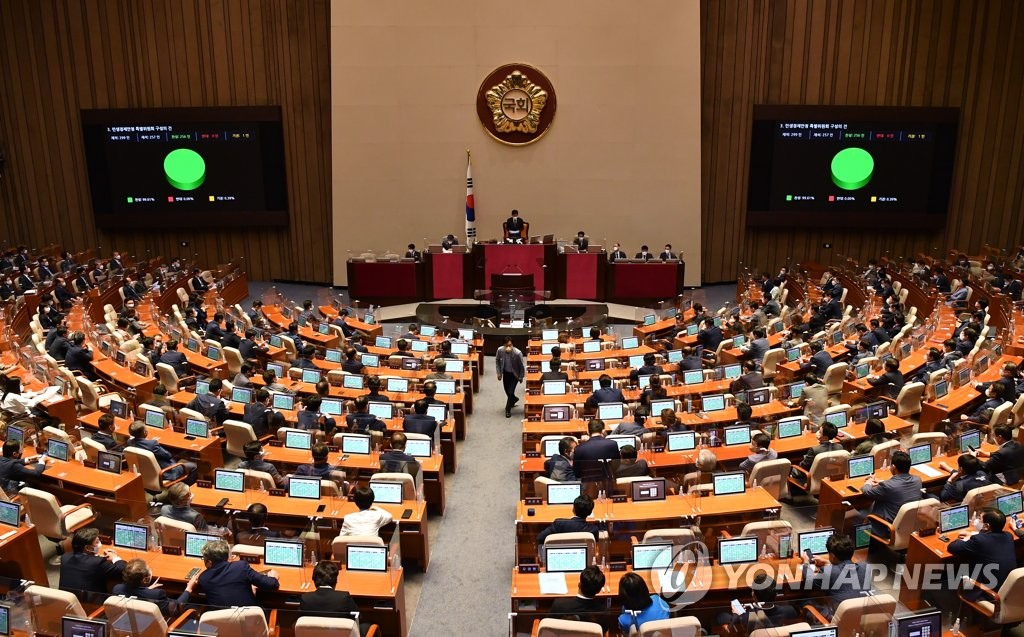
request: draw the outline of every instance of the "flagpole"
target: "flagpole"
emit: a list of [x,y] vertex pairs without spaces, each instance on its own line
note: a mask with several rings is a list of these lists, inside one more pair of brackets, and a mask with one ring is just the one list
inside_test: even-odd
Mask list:
[[475,216],[474,187],[471,171],[471,152],[469,148],[466,149],[467,160],[466,181],[466,215],[465,219],[466,241],[468,246],[472,247],[475,242],[476,237]]

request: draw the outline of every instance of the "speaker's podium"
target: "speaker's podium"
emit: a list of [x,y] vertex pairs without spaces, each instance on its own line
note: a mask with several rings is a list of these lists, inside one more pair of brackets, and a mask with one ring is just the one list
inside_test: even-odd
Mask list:
[[535,289],[533,274],[528,274],[517,272],[507,272],[509,273],[495,274],[491,274],[490,287],[491,291],[495,293],[501,293],[512,294],[519,293],[532,295]]

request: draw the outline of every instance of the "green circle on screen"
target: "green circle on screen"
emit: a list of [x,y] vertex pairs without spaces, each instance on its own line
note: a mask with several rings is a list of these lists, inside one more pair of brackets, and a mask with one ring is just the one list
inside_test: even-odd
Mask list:
[[171,152],[165,157],[163,166],[166,178],[171,185],[180,190],[193,190],[199,187],[204,183],[206,175],[206,167],[204,159],[195,151],[185,148],[180,148]]
[[837,153],[833,158],[831,164],[831,177],[835,185],[845,190],[855,190],[863,187],[870,181],[873,175],[874,165],[873,157],[867,151],[860,148],[847,148]]

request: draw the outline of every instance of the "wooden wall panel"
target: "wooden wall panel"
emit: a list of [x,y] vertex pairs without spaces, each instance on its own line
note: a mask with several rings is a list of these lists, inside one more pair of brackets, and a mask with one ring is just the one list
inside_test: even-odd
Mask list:
[[[791,255],[827,263],[842,255],[862,259],[880,255],[905,256],[957,246],[975,252],[986,244],[1009,248],[1021,242],[1024,234],[1024,92],[1024,4],[1010,0],[701,0],[702,39],[703,277],[705,282],[734,280],[742,267],[777,268]],[[752,106],[756,104],[794,104],[916,106],[960,106],[961,122],[949,213],[945,229],[935,233],[813,230],[753,230],[745,227],[746,198]]]
[[[206,264],[244,257],[250,279],[282,279],[327,282],[331,274],[329,0],[4,0],[0,5],[0,127],[0,149],[8,160],[0,188],[0,241],[38,245],[58,242],[74,250],[100,246],[103,255],[115,247],[131,254],[197,255]],[[95,228],[81,138],[80,108],[280,105],[282,109],[291,223],[286,229],[248,230],[242,218],[232,231],[184,227],[168,232],[106,232]]]

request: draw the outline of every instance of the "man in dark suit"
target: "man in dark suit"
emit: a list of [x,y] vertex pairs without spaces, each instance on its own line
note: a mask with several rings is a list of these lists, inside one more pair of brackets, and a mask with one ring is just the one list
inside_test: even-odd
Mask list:
[[605,601],[597,598],[605,584],[605,577],[599,566],[591,565],[580,572],[578,590],[578,594],[574,597],[559,597],[553,603],[547,616],[552,618],[594,622],[604,625],[611,623],[603,615],[607,613],[607,605]]
[[656,364],[656,358],[654,353],[649,352],[643,355],[643,365],[636,369],[630,372],[630,383],[637,384],[639,376],[659,375],[663,374],[664,370],[661,366]]
[[253,328],[247,328],[244,335],[246,337],[240,341],[237,347],[243,360],[247,360],[252,359],[267,353],[268,348],[256,342],[257,331]]
[[593,534],[596,541],[600,530],[600,525],[586,521],[593,511],[594,501],[588,496],[584,494],[577,497],[573,504],[573,518],[557,518],[547,527],[538,534],[537,539],[538,547],[542,546],[546,538],[550,535],[558,533],[583,532],[588,532]]
[[824,378],[825,372],[835,362],[828,352],[824,348],[824,343],[820,340],[811,342],[810,347],[812,354],[805,362],[801,364],[799,370],[802,375],[812,373],[819,378]]
[[766,337],[765,329],[759,327],[752,330],[752,339],[749,344],[741,348],[742,356],[745,360],[751,360],[755,361],[759,364],[763,361],[763,357],[770,347],[769,343]]
[[224,324],[224,336],[221,341],[222,345],[225,347],[231,347],[238,349],[241,344],[241,340],[236,331],[236,325],[233,319],[227,319]]
[[361,396],[356,398],[353,404],[354,411],[346,416],[346,421],[351,433],[369,434],[377,432],[382,434],[387,431],[386,424],[368,411],[369,398],[366,396]]
[[[322,560],[313,568],[312,577],[316,590],[302,595],[300,599],[300,612],[320,617],[337,617],[352,616],[360,610],[348,592],[336,590],[339,570],[337,563],[329,561]],[[361,633],[365,635],[366,629],[361,629]]]
[[281,534],[276,531],[272,530],[266,526],[266,519],[268,515],[268,509],[263,503],[252,503],[246,510],[246,517],[249,522],[249,529],[238,531],[236,535],[236,543],[257,546],[264,546],[264,541],[268,538],[279,538]]
[[510,216],[505,222],[506,238],[508,242],[515,243],[522,243],[525,239],[524,234],[526,222],[519,217],[519,213],[517,209],[513,209]]
[[361,374],[363,371],[365,366],[357,358],[358,351],[353,347],[347,347],[344,352],[345,359],[341,364],[342,371],[352,374]]
[[[161,470],[171,467],[176,461],[170,453],[156,441],[147,440],[148,428],[143,421],[135,421],[129,427],[130,439],[126,445],[136,447],[150,451],[156,458]],[[185,482],[190,485],[194,484],[197,478],[198,467],[194,462],[186,461],[180,461],[181,466],[176,467],[162,477],[172,481],[185,475]]]
[[697,341],[703,348],[704,352],[712,354],[716,351],[720,343],[724,340],[724,336],[720,328],[715,325],[712,318],[707,318],[701,325],[697,335]]
[[135,283],[131,275],[127,275],[124,280],[121,290],[123,297],[126,302],[130,300],[137,301],[142,301],[142,296],[135,288]]
[[67,338],[67,328],[62,325],[52,330],[47,336],[47,342],[45,346],[49,355],[59,362],[63,362],[71,345]]
[[583,230],[579,230],[577,236],[573,241],[573,242],[579,253],[583,253],[587,252],[589,248],[589,240]]
[[744,361],[742,365],[744,373],[730,384],[730,392],[734,393],[742,391],[761,388],[765,386],[763,376],[761,372],[757,370],[757,365],[752,361]]
[[239,466],[242,469],[246,469],[268,473],[274,481],[275,485],[280,488],[284,487],[286,483],[285,479],[279,472],[275,465],[264,460],[263,456],[262,443],[258,440],[253,440],[246,442],[243,446],[243,452],[246,458]]
[[209,420],[214,421],[219,425],[230,417],[225,401],[222,397],[223,389],[223,382],[218,378],[210,379],[208,393],[196,396],[185,407],[196,411],[206,416]]
[[602,374],[598,379],[600,387],[586,400],[585,407],[589,409],[596,409],[600,403],[626,403],[625,397],[620,389],[612,387],[612,379],[610,375],[606,374]]
[[680,372],[702,369],[702,362],[700,358],[696,353],[694,349],[687,347],[682,348],[683,359],[678,363]]
[[623,260],[628,258],[628,255],[621,248],[619,243],[615,243],[612,249],[609,253],[609,262],[614,262],[618,260]]
[[153,582],[152,572],[144,559],[133,559],[126,563],[123,574],[124,582],[114,586],[112,594],[127,597],[134,597],[138,599],[156,604],[165,618],[176,615],[183,605],[188,603],[199,576],[198,573],[188,580],[182,593],[175,599],[171,600],[158,583]]
[[577,445],[577,441],[572,436],[567,436],[559,440],[558,453],[553,455],[546,460],[544,464],[544,473],[547,478],[561,482],[568,481],[574,481],[577,479],[572,467],[572,457],[574,450]]
[[893,358],[888,358],[884,364],[884,373],[879,376],[872,375],[867,377],[868,383],[874,387],[881,387],[890,398],[896,399],[905,384],[905,380],[900,368],[899,362]]
[[[74,533],[71,543],[72,553],[61,556],[59,589],[75,593],[84,602],[96,602],[100,595],[106,595],[108,580],[113,577],[119,577],[125,568],[125,562],[111,549],[103,550],[99,538],[99,531],[95,528],[83,528]],[[94,595],[95,599],[88,599]]]
[[649,250],[648,246],[645,244],[641,246],[640,251],[636,253],[634,259],[648,261],[653,260],[654,256]]
[[568,381],[569,377],[567,373],[564,372],[562,362],[560,358],[553,358],[550,362],[549,367],[549,371],[543,372],[541,376],[541,381],[556,380]]
[[814,459],[818,454],[842,450],[843,446],[837,442],[833,442],[838,434],[838,429],[833,423],[825,422],[821,426],[817,434],[819,444],[809,448],[801,462],[800,466],[806,470],[809,470],[813,464]]
[[826,542],[828,553],[828,561],[815,556],[813,562],[805,554],[801,556],[803,560],[803,581],[805,589],[826,591],[832,600],[825,608],[819,607],[829,619],[835,608],[844,601],[857,598],[870,591],[872,580],[869,573],[867,560],[854,562],[855,545],[848,535],[833,534]]
[[604,437],[605,424],[602,420],[595,418],[588,423],[589,439],[577,446],[573,455],[573,465],[574,473],[584,482],[600,482],[609,478],[611,474],[611,461],[620,460],[620,452],[617,443]]
[[981,467],[989,476],[992,481],[1008,485],[1013,485],[1020,481],[1021,470],[1024,469],[1024,447],[1018,442],[1012,438],[1012,429],[1006,425],[999,425],[994,428],[993,432],[999,447],[996,451],[990,453],[978,450],[977,454],[979,458],[988,458]]
[[421,398],[415,401],[414,406],[414,413],[404,415],[402,426],[404,432],[421,434],[429,436],[436,446],[436,434],[438,427],[438,422],[434,417],[427,414],[429,404],[426,400]]
[[203,550],[203,558],[206,569],[199,575],[199,585],[205,593],[208,606],[227,608],[235,606],[254,606],[259,605],[252,589],[278,590],[279,586],[277,570],[271,569],[265,573],[256,572],[247,561],[228,561],[230,546],[224,540],[215,540],[207,543]]
[[940,499],[945,502],[962,502],[966,494],[971,490],[992,484],[988,476],[982,468],[981,462],[976,456],[969,454],[961,454],[957,460],[958,469],[954,471],[943,462],[939,466],[952,473],[942,488]]
[[[871,513],[891,523],[895,518],[902,506],[907,503],[921,500],[922,479],[910,474],[911,462],[909,454],[903,451],[895,451],[891,457],[892,478],[880,482],[873,477],[869,478],[862,488],[862,494],[874,501],[871,508]],[[883,538],[889,532],[886,528],[873,523],[873,532]]]
[[109,413],[104,413],[99,418],[97,424],[98,430],[91,435],[91,440],[101,445],[108,450],[120,450],[120,445],[112,435],[114,430],[115,422],[114,416]]
[[222,342],[225,335],[224,330],[220,327],[224,317],[222,313],[216,312],[205,328],[205,336],[207,339],[214,340],[218,342]]
[[670,260],[675,259],[678,257],[672,252],[672,248],[671,244],[665,244],[664,250],[660,253],[658,258],[662,260]]
[[203,293],[209,290],[209,285],[201,275],[200,269],[196,268],[192,270],[192,278],[190,279],[193,288],[196,293]]
[[[975,568],[983,574],[978,579],[979,583],[997,592],[1010,572],[1017,567],[1013,537],[1004,530],[1006,523],[1006,517],[999,509],[989,508],[982,515],[982,528],[980,532],[970,537],[965,533],[960,533],[957,539],[950,543],[947,548],[949,553],[961,559],[965,565]],[[978,588],[966,592],[971,598],[978,599],[983,596]]]
[[406,253],[404,254],[404,258],[413,259],[417,262],[421,260],[421,256],[420,252],[416,250],[416,247],[414,243],[408,244]]
[[520,400],[516,395],[516,387],[525,380],[526,370],[522,352],[513,346],[512,337],[506,337],[504,345],[496,351],[496,357],[495,364],[498,380],[502,382],[507,399],[505,410],[505,418],[511,417],[511,409]]
[[30,481],[34,483],[36,478],[44,471],[46,465],[38,463],[33,464],[22,458],[22,442],[10,438],[3,443],[3,455],[0,459],[0,487],[12,495],[17,492],[19,483]]
[[159,362],[169,365],[173,368],[179,379],[190,375],[190,370],[188,362],[184,354],[178,351],[178,340],[172,339],[166,343],[166,350],[160,357]]
[[269,391],[262,387],[257,389],[254,395],[254,402],[245,405],[243,409],[243,414],[242,421],[253,427],[253,431],[257,438],[261,438],[271,433],[269,429],[270,419],[273,413],[270,404],[271,397]]
[[76,331],[71,336],[69,340],[70,344],[64,359],[66,368],[71,371],[77,371],[81,373],[91,380],[97,380],[97,374],[93,369],[91,363],[93,359],[93,353],[85,344],[85,337],[82,332]]
[[118,274],[124,271],[123,263],[119,252],[115,252],[112,256],[107,265],[110,271],[115,274]]

